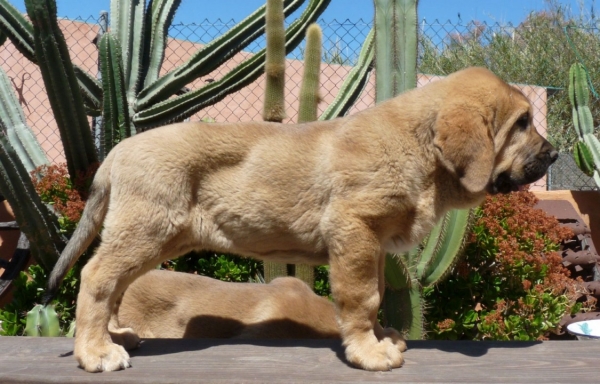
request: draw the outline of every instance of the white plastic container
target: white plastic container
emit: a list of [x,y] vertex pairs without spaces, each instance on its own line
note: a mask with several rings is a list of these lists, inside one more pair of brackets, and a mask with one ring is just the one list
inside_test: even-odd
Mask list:
[[571,334],[576,336],[580,340],[600,340],[600,319],[596,319],[592,320],[589,320],[572,323],[567,326],[567,331]]

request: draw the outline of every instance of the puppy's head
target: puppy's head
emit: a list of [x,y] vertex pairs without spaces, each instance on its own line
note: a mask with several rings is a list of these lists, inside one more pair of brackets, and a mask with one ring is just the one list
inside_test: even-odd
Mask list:
[[446,88],[447,92],[438,113],[435,125],[434,147],[442,164],[457,176],[466,190],[473,193],[487,192],[492,193],[506,193],[518,190],[520,186],[532,183],[542,177],[558,156],[557,150],[535,130],[532,120],[533,115],[531,104],[521,91],[507,84],[487,70],[480,68],[471,68],[455,73],[447,78]]

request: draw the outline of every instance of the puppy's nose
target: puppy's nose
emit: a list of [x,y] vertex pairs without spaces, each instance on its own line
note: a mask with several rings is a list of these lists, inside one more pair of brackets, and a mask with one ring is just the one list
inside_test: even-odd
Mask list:
[[557,160],[559,156],[558,152],[554,149],[552,149],[549,154],[551,162],[552,163],[553,163]]
[[554,147],[546,140],[544,140],[541,148],[539,153],[549,157],[551,164],[555,162],[558,158],[558,153]]

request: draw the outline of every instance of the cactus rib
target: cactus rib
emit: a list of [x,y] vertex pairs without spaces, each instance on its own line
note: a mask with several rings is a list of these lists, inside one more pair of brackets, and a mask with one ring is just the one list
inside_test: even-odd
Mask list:
[[125,81],[123,71],[121,53],[121,48],[118,41],[111,32],[103,34],[98,44],[104,94],[103,118],[104,128],[104,135],[101,156],[104,158],[117,143],[135,133],[135,128],[129,125],[130,120],[129,115],[127,99],[125,97]]
[[376,13],[375,18],[375,29],[376,51],[375,55],[377,59],[376,72],[377,85],[376,90],[376,101],[380,102],[416,86],[417,42],[417,0],[375,0]]
[[143,76],[144,80],[143,87],[147,87],[159,77],[159,72],[163,62],[167,38],[168,29],[171,24],[175,13],[182,0],[151,0],[149,4],[147,13],[149,18],[146,22],[146,30],[150,37],[144,39],[148,46],[144,48],[144,63],[143,67],[146,72]]

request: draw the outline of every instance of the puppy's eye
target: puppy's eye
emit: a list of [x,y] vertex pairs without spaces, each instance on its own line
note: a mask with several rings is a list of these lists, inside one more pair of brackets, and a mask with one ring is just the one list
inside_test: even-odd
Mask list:
[[521,130],[526,130],[529,124],[529,113],[524,113],[526,114],[521,115],[516,122],[516,124],[519,128]]

